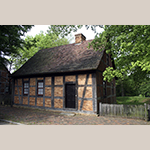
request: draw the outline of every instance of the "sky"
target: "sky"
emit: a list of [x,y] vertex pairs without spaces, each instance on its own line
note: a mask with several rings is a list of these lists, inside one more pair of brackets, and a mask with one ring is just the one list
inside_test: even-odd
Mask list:
[[[35,35],[40,33],[40,31],[43,31],[44,33],[48,30],[48,26],[50,25],[34,25],[36,26],[32,27],[30,31],[25,34],[25,38],[27,35],[32,36],[34,37]],[[75,37],[75,34],[82,33],[86,38],[86,40],[94,39],[94,38],[96,34],[90,29],[87,30],[84,26],[83,28],[78,30],[77,32],[73,32],[71,33],[72,37]],[[97,28],[97,32],[99,33],[103,31],[103,29]],[[74,43],[75,42],[75,38],[73,38],[73,40],[69,43]]]

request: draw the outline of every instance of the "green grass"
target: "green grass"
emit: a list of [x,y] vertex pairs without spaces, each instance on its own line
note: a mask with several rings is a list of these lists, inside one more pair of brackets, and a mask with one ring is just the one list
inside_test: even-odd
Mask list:
[[150,97],[135,96],[125,96],[123,97],[116,97],[117,104],[136,104],[134,105],[140,104],[144,104],[145,103],[150,104]]

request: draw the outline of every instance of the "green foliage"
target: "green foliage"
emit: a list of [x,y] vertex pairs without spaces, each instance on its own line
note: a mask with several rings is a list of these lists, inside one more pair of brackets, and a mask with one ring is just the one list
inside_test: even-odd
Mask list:
[[115,68],[110,67],[106,68],[106,69],[103,74],[104,76],[104,80],[110,81],[115,77],[119,78],[118,79],[117,84],[119,90],[123,87],[124,91],[127,95],[140,95],[138,94],[146,95],[150,95],[148,91],[150,84],[149,78],[150,64],[150,26],[148,25],[104,25],[106,26],[99,25],[51,25],[49,31],[54,32],[58,35],[62,36],[62,37],[66,36],[72,32],[76,32],[79,28],[80,29],[84,26],[88,29],[90,28],[92,30],[96,33],[96,28],[99,27],[104,29],[104,31],[95,37],[95,38],[89,45],[89,47],[93,47],[95,51],[99,50],[100,51],[105,49],[107,53],[110,53],[115,62]]
[[14,55],[14,54],[18,54],[18,49],[22,49],[23,43],[24,45],[24,40],[20,37],[22,36],[32,28],[32,25],[0,25],[0,64],[4,64],[8,63],[7,56]]
[[139,94],[138,88],[135,81],[130,77],[127,77],[123,80],[120,79],[116,80],[116,96],[122,96],[122,93],[123,91],[123,95],[126,96],[138,96]]
[[138,90],[141,95],[146,97],[150,97],[150,81],[143,80],[143,81],[140,86]]
[[[90,48],[91,46],[96,50],[103,50],[104,48],[108,51],[106,52],[111,54],[111,55],[115,60],[116,69],[106,69],[105,74],[104,72],[105,78],[105,79],[110,80],[115,76],[116,76],[123,79],[123,78],[129,74],[133,73],[136,71],[137,67],[141,67],[141,71],[145,71],[148,73],[150,70],[150,49],[149,51],[150,45],[150,26],[148,25],[107,25],[103,26],[99,25],[85,25],[87,29],[90,28],[94,31],[96,32],[96,27],[100,27],[104,29],[104,32],[103,32],[96,36],[96,37],[89,45]],[[66,35],[74,31],[74,33],[78,29],[83,27],[83,25],[55,25],[51,26],[51,29],[59,34]]]
[[[124,78],[124,76],[126,76],[135,72],[139,67],[141,72],[144,71],[147,73],[150,71],[150,50],[149,52],[150,44],[150,26],[144,25],[113,25],[111,26],[104,26],[104,32],[103,32],[97,37],[96,42],[102,43],[98,45],[100,46],[104,46],[107,51],[107,53],[110,53],[115,60],[116,69],[114,70],[106,70],[104,74],[112,74],[112,79],[115,75],[120,78]],[[90,46],[96,45],[95,40],[92,41],[94,42],[91,42]],[[95,47],[94,46],[95,50],[99,50],[99,49]],[[109,78],[107,77],[108,80],[110,80],[110,76]],[[121,77],[120,73],[121,74],[123,75]]]
[[[84,26],[82,25],[51,25],[49,28],[49,30],[57,34],[58,35],[62,36],[62,37],[66,36],[72,32],[72,31],[75,32],[79,29],[80,29]],[[99,27],[103,28],[103,26],[101,25],[85,25],[86,29],[90,29],[89,28],[95,32],[96,34],[96,28]]]
[[123,76],[120,72],[120,71],[112,69],[114,68],[112,67],[107,67],[105,71],[103,73],[104,79],[106,82],[106,79],[109,83],[114,77],[122,78]]
[[149,90],[150,84],[150,80],[149,76],[146,71],[142,71],[140,67],[136,67],[136,68],[135,72],[134,72],[127,76],[125,76],[123,80],[121,79],[116,80],[116,92],[117,96],[121,96],[122,94],[122,87],[123,89],[124,95],[127,96],[137,96],[141,94],[141,95],[146,96],[150,96]]
[[14,66],[14,68],[12,69],[16,70],[18,69],[29,59],[37,52],[42,49],[46,49],[49,48],[63,45],[68,44],[69,44],[69,40],[65,38],[61,38],[54,33],[52,33],[49,31],[48,33],[44,34],[45,33],[41,31],[41,32],[34,37],[30,36],[27,36],[25,39],[25,43],[23,49],[18,49],[19,53],[19,55],[12,55],[11,60],[13,62]]

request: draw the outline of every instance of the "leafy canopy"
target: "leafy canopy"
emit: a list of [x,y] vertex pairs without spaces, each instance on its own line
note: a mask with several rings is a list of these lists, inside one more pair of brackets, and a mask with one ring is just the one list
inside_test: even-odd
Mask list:
[[[109,67],[104,73],[105,77],[103,78],[110,80],[115,76],[122,78],[125,76],[136,73],[140,67],[140,71],[145,71],[148,73],[150,70],[150,49],[149,51],[150,45],[150,26],[144,25],[115,25],[110,26],[104,26],[104,33],[100,34],[98,38],[91,43],[92,46],[96,45],[95,41],[98,40],[100,44],[100,46],[104,44],[105,48],[109,54],[110,53],[115,60],[116,70],[113,69]],[[108,75],[112,73],[112,77],[110,76]],[[98,47],[94,49],[98,50]]]
[[18,48],[20,48],[21,49],[24,43],[24,40],[20,37],[22,36],[32,28],[32,25],[0,25],[0,64],[8,63],[7,62],[7,60],[6,56],[10,56],[12,54],[17,54],[18,52]]
[[16,70],[18,69],[27,61],[36,53],[40,50],[43,49],[59,46],[67,44],[69,44],[69,40],[65,38],[61,38],[54,33],[52,33],[52,32],[48,30],[48,31],[45,35],[43,31],[42,31],[38,34],[34,36],[36,37],[31,36],[27,36],[25,39],[25,44],[23,48],[24,49],[18,49],[19,53],[19,55],[12,55],[11,59],[9,60],[13,62],[14,68],[12,69]]
[[[96,31],[96,27],[100,27],[104,29],[104,31],[95,37],[95,39],[89,44],[89,48],[91,46],[96,50],[100,50],[100,51],[104,48],[105,48],[107,53],[110,53],[112,58],[114,58],[116,67],[115,69],[111,67],[106,68],[106,69],[103,75],[105,80],[111,81],[115,76],[122,79],[126,76],[132,74],[134,74],[138,68],[139,68],[147,73],[149,73],[150,69],[150,26],[148,25],[107,25],[103,26],[99,25],[84,25],[88,28],[86,29],[91,28],[95,33]],[[50,28],[54,31],[58,33],[62,36],[69,34],[72,31],[78,31],[76,30],[83,27],[83,25],[77,25],[79,26],[71,25],[54,25]]]

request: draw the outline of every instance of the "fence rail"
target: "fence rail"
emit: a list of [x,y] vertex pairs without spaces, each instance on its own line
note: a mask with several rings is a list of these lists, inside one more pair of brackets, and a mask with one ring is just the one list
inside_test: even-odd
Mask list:
[[150,105],[146,104],[146,103],[143,105],[127,105],[111,104],[107,104],[99,103],[99,115],[102,116],[118,116],[130,118],[135,118],[147,120],[148,114],[147,108],[148,109],[150,109]]

